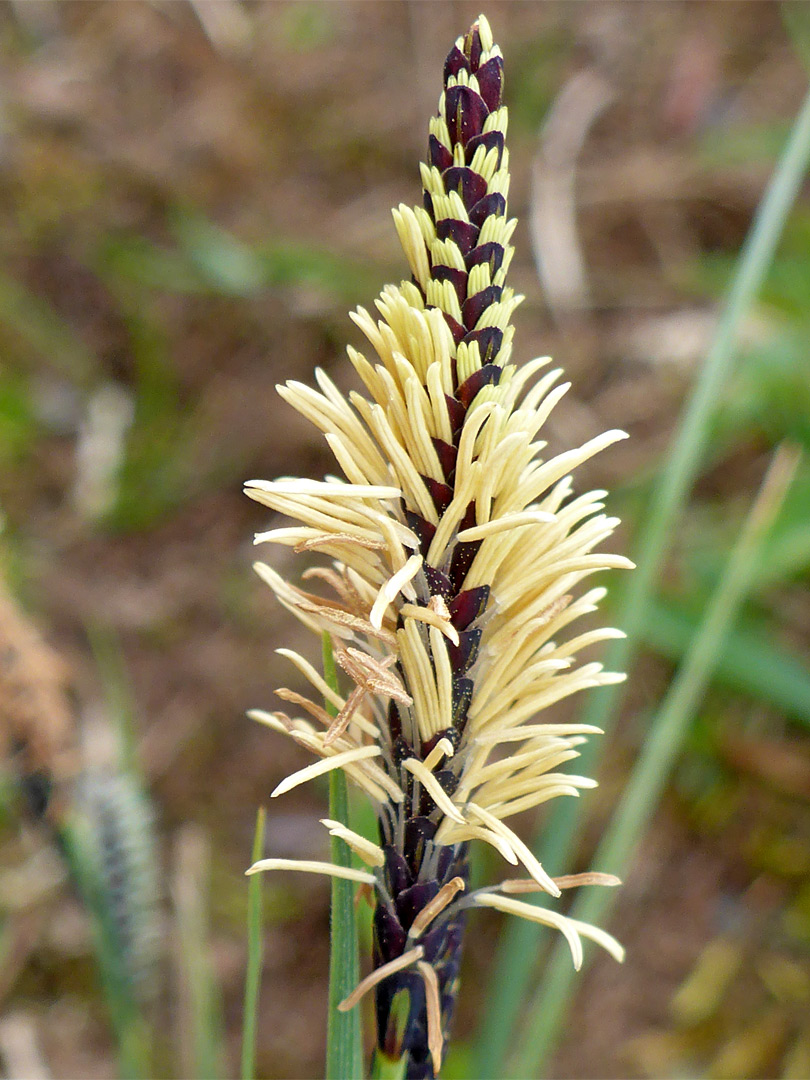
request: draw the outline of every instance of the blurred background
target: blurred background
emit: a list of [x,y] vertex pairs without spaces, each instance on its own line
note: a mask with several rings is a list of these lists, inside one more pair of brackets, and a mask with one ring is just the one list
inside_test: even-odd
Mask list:
[[[277,398],[275,383],[324,367],[343,388],[353,385],[344,345],[361,341],[346,312],[405,274],[389,208],[420,200],[418,172],[449,46],[478,14],[478,2],[16,1],[0,7],[0,747],[0,1063],[9,1077],[230,1076],[238,1069],[245,959],[246,879],[256,812],[281,777],[307,762],[291,743],[248,721],[246,708],[275,708],[274,686],[301,687],[275,648],[299,648],[317,662],[317,646],[274,602],[252,573],[252,532],[268,527],[267,513],[240,494],[243,479],[294,473],[318,478],[334,467],[319,436]],[[685,398],[712,339],[734,261],[807,86],[808,24],[800,6],[663,2],[487,3],[484,8],[505,55],[513,184],[509,210],[519,218],[511,282],[527,297],[517,314],[516,358],[551,353],[574,384],[548,424],[555,452],[616,426],[632,436],[580,470],[578,485],[610,488],[609,510],[625,520],[614,549],[628,551]],[[550,1075],[583,1077],[810,1076],[810,468],[804,464],[780,514],[743,616],[723,644],[719,664],[610,925],[629,952],[624,967],[600,958],[585,976]],[[673,540],[598,792],[589,795],[583,866],[620,793],[653,711],[691,638],[776,444],[810,442],[810,202],[800,195],[718,403],[699,480]],[[265,950],[258,1047],[258,1075],[271,1078],[320,1076],[325,1040],[329,883],[305,874],[265,879]],[[271,804],[266,849],[275,856],[326,858],[325,787],[312,783]],[[450,1077],[470,1076],[470,1053],[503,916],[480,916],[468,943]],[[90,917],[101,879],[112,902],[109,926]],[[266,553],[284,573],[293,560],[281,549]],[[82,874],[92,850],[98,879]]]

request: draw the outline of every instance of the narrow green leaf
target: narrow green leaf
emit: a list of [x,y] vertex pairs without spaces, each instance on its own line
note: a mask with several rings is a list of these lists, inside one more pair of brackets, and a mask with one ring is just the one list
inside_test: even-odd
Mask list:
[[[637,568],[630,576],[618,607],[616,622],[627,638],[610,642],[604,653],[607,670],[627,671],[642,636],[646,612],[677,519],[686,502],[709,437],[711,420],[734,358],[738,330],[760,288],[810,161],[810,97],[808,93],[745,241],[715,337],[683,414],[676,437],[645,515],[636,548]],[[514,920],[507,926],[498,956],[479,1042],[478,1072],[485,1076],[497,1075],[526,995],[537,953],[535,928],[520,920]],[[558,799],[533,847],[542,863],[557,873],[565,873],[573,856],[578,824],[578,801]],[[610,686],[591,691],[581,720],[608,731],[621,697],[620,686]],[[583,746],[578,770],[585,775],[596,773],[601,752],[600,740],[591,740]]]
[[[326,1074],[327,1080],[363,1080],[363,1055],[360,1013],[357,1007],[344,1013],[338,1011],[337,1005],[354,990],[359,980],[358,933],[354,902],[354,887],[351,881],[332,878],[329,999]],[[330,817],[348,826],[348,796],[346,778],[341,770],[335,769],[329,773]],[[338,693],[337,677],[330,636],[323,634],[323,664],[325,682]],[[341,838],[332,837],[331,850],[332,860],[335,864],[348,867],[352,865],[351,850]],[[332,716],[337,714],[329,701],[324,704]]]
[[[250,877],[248,888],[247,930],[248,934],[248,951],[245,986],[241,1067],[241,1080],[253,1080],[255,1073],[256,1039],[263,950],[263,919],[262,898],[263,874],[255,874]],[[258,810],[252,853],[252,863],[256,863],[263,856],[266,814],[264,806]]]

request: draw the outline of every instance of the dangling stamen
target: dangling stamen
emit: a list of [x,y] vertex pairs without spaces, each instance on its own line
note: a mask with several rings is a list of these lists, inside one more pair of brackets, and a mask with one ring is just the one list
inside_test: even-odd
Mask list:
[[344,1012],[348,1011],[356,1005],[367,992],[383,980],[393,974],[417,963],[424,956],[424,950],[421,945],[412,949],[391,961],[377,968],[369,975],[361,981],[352,993],[337,1005],[339,1011]]
[[365,746],[341,752],[305,767],[290,775],[280,782],[271,793],[271,797],[275,798],[297,786],[336,768],[344,768],[347,764],[373,757],[380,756],[382,750],[376,746]]
[[384,852],[380,847],[337,821],[325,818],[320,821],[329,831],[330,835],[338,837],[343,840],[369,865],[379,867],[384,864]]

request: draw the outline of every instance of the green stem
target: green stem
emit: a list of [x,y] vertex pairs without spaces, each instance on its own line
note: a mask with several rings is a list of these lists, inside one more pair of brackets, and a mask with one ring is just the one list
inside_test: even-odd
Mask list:
[[[354,901],[354,887],[350,881],[332,878],[329,999],[326,1070],[327,1080],[363,1080],[363,1051],[359,1008],[344,1013],[338,1011],[337,1005],[354,990],[359,980],[358,935]],[[347,782],[343,771],[334,768],[329,775],[329,795],[330,817],[346,826],[349,822]],[[326,632],[323,636],[323,656],[324,678],[331,689],[338,693],[337,676],[330,637]],[[332,862],[349,868],[352,864],[351,851],[343,840],[333,835],[331,845]],[[325,706],[332,716],[337,714],[328,700]]]
[[[253,1080],[255,1073],[256,1041],[259,996],[261,980],[263,945],[262,892],[263,874],[253,874],[248,885],[248,911],[247,915],[248,937],[248,951],[245,986],[242,1053],[241,1058],[241,1080]],[[252,854],[252,863],[257,862],[263,856],[266,813],[263,806],[258,811]]]
[[[781,507],[800,458],[797,449],[782,447],[777,451],[696,636],[661,705],[619,805],[595,855],[593,864],[601,870],[622,875],[628,870],[633,851],[653,815],[695,711],[709,681],[727,633],[753,583],[766,535]],[[575,984],[575,974],[567,950],[557,945],[527,1015],[532,1018],[506,1075],[516,1078],[534,1076],[555,1046]],[[602,923],[616,901],[616,893],[609,889],[594,889],[583,892],[572,906],[571,917],[584,922]]]
[[[617,611],[616,624],[624,630],[627,638],[610,642],[604,653],[607,670],[627,671],[642,635],[645,614],[675,523],[686,502],[706,446],[710,420],[720,398],[720,392],[732,364],[738,329],[760,288],[810,160],[810,96],[808,92],[768,188],[758,208],[742,250],[715,337],[682,417],[681,423],[642,524],[636,551],[637,568],[630,576]],[[520,919],[508,924],[496,963],[490,998],[494,1006],[487,1011],[479,1043],[478,1072],[483,1076],[496,1075],[513,1035],[514,1027],[526,995],[537,955],[535,929]],[[542,864],[553,868],[553,873],[565,873],[573,855],[578,823],[578,801],[559,799],[533,846]],[[607,731],[620,701],[621,689],[614,685],[591,691],[581,719]],[[596,773],[601,751],[600,741],[591,740],[583,746],[578,768],[585,775]]]

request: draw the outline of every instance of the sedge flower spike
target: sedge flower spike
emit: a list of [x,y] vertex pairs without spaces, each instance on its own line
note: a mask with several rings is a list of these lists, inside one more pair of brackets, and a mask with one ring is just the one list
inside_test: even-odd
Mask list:
[[[255,568],[281,602],[318,636],[327,630],[352,690],[338,695],[303,656],[281,649],[313,687],[315,701],[284,688],[277,692],[302,715],[256,712],[252,716],[291,737],[320,759],[281,782],[274,795],[338,767],[374,801],[379,827],[378,844],[327,818],[322,823],[355,851],[366,870],[265,858],[251,870],[289,867],[347,877],[363,885],[375,902],[373,971],[341,1006],[349,1008],[374,987],[379,1050],[394,1057],[406,1056],[408,1078],[437,1076],[455,999],[465,918],[472,907],[490,906],[561,930],[579,967],[584,936],[621,958],[621,947],[606,933],[518,897],[539,889],[555,897],[570,885],[617,884],[610,875],[590,874],[553,879],[506,821],[559,795],[576,796],[595,782],[560,770],[594,728],[576,723],[540,723],[537,713],[575,692],[620,680],[596,662],[577,662],[581,649],[620,633],[608,628],[568,634],[571,623],[595,609],[605,590],[576,591],[580,582],[598,570],[631,566],[624,557],[594,552],[618,522],[602,513],[604,491],[572,496],[571,470],[624,435],[614,430],[556,456],[543,458],[542,426],[567,388],[545,358],[513,365],[511,316],[520,300],[505,283],[515,222],[506,215],[509,180],[502,55],[483,16],[455,44],[446,61],[438,115],[430,121],[428,159],[422,166],[423,206],[395,209],[394,220],[413,277],[381,292],[377,319],[361,307],[353,317],[377,355],[372,361],[350,347],[348,356],[367,393],[344,394],[319,370],[317,390],[293,381],[278,389],[282,397],[322,431],[343,475],[320,482],[287,478],[247,483],[249,496],[296,523],[261,533],[255,539],[328,556],[330,564],[303,573],[320,592],[293,585],[264,563]],[[525,875],[470,892],[467,849],[474,839],[488,843]],[[334,707],[334,717],[318,701],[323,697]]]

